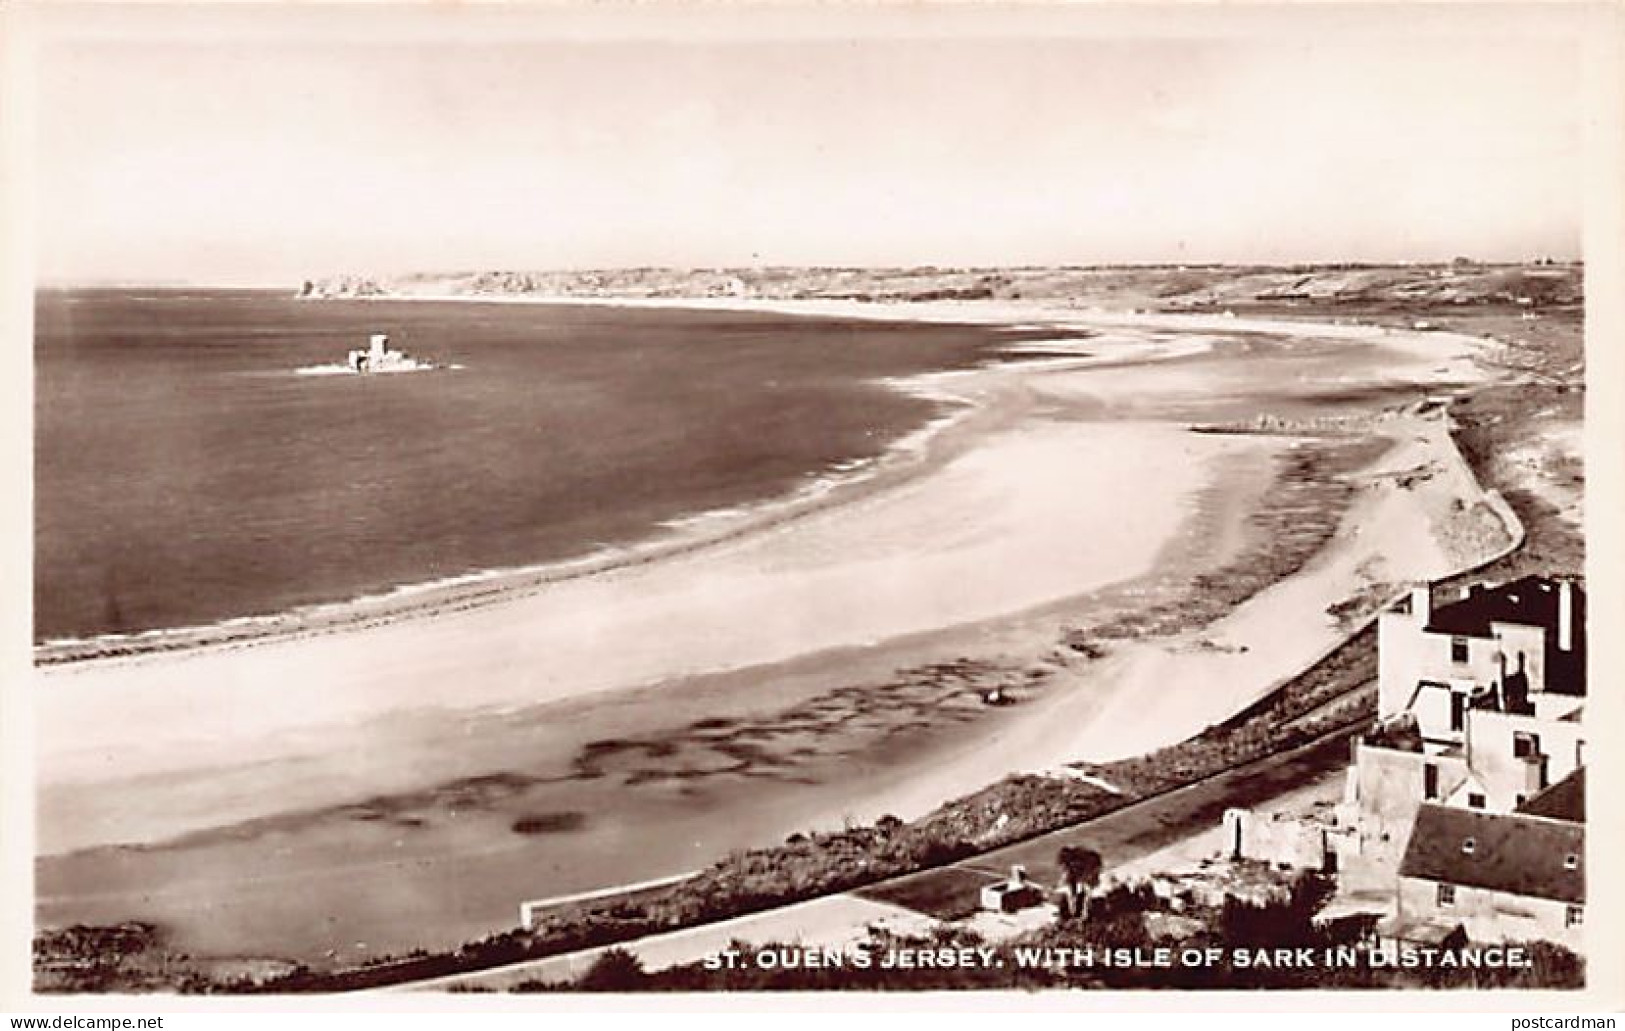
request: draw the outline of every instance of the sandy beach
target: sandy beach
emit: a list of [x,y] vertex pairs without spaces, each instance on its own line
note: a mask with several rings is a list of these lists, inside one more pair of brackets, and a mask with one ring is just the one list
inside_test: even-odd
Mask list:
[[[48,1014],[85,997],[231,997],[231,1007],[474,975],[527,964],[583,977],[548,993],[1014,991],[1285,989],[1595,990],[1596,885],[1485,849],[1406,849],[1404,819],[1570,816],[1582,711],[1456,756],[1472,719],[1547,720],[1584,627],[1608,622],[1583,589],[1611,565],[1597,521],[1596,347],[1620,335],[1606,312],[1624,149],[1608,146],[1611,21],[1596,6],[1385,6],[773,4],[753,14],[612,4],[196,5],[28,5],[0,12],[1,92],[19,161],[0,192],[16,356],[17,592],[1,808],[12,814],[16,995]],[[1327,922],[1322,881],[1273,869],[1315,863],[1315,828],[1236,824],[1229,811],[1267,805],[1360,760],[1362,742],[1405,751],[1357,799],[1384,823],[1325,833],[1320,875],[1406,851],[1391,920]],[[762,963],[639,977],[745,935],[842,948],[872,921],[912,934],[874,974]],[[1174,864],[1217,821],[1236,831],[1236,857],[1270,854],[1269,878],[1235,868],[1236,899],[1169,883],[1079,903],[1078,888],[1129,862]],[[1416,693],[1414,721],[1389,705],[1437,646],[1449,692]],[[1527,946],[1393,963],[1389,945],[1456,943],[1455,920],[1475,945]],[[1423,800],[1478,814],[1387,804],[1401,764],[1419,769]],[[1104,944],[1202,952],[1163,972]],[[1527,641],[1492,655],[1520,618],[1547,625],[1550,657]],[[1042,952],[953,960],[978,940]],[[1400,641],[1394,617],[1426,608],[1428,626]],[[1520,584],[1558,582],[1556,614]]]
[[[1180,739],[1244,705],[1338,639],[1329,606],[1413,577],[1440,575],[1482,558],[1495,533],[1471,531],[1483,501],[1437,417],[1371,414],[1478,380],[1467,337],[1216,318],[1113,316],[1019,306],[883,306],[810,302],[772,307],[809,314],[969,319],[1098,331],[1088,355],[996,366],[906,388],[953,392],[967,407],[886,474],[789,517],[736,528],[706,544],[556,582],[530,582],[491,603],[246,644],[40,667],[35,695],[42,855],[41,915],[47,921],[143,914],[182,925],[182,940],[199,950],[251,939],[289,876],[316,882],[265,937],[272,955],[366,934],[365,953],[423,943],[425,920],[441,942],[501,926],[521,898],[674,873],[796,827],[893,812],[906,818],[1013,771],[1135,753]],[[1337,535],[1308,566],[1210,625],[1120,646],[1097,663],[1053,655],[1060,630],[1159,600],[1259,543],[1248,525],[1295,433],[1190,433],[1187,427],[1263,414],[1345,420],[1345,431],[1388,441],[1382,460],[1364,471]],[[359,900],[333,929],[303,927],[338,896]],[[986,686],[1010,687],[1022,704],[1000,709],[979,704]],[[509,830],[527,812],[548,829],[540,839]]]

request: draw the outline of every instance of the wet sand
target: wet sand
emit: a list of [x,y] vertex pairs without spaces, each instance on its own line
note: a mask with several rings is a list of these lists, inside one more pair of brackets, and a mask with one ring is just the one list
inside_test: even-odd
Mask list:
[[[1237,449],[1237,441],[1197,437],[1166,426],[1048,424],[996,435],[915,482],[719,550],[565,583],[503,606],[244,649],[209,651],[165,661],[79,665],[47,671],[38,710],[40,759],[49,783],[97,785],[114,756],[116,779],[281,759],[337,747],[354,722],[434,710],[461,713],[534,705],[668,678],[751,666],[991,618],[1141,575],[1177,527],[1210,457]],[[231,815],[244,819],[274,807],[332,802],[311,785],[307,794],[244,797]],[[1136,479],[1147,507],[1131,521],[1096,502]],[[151,840],[185,830],[173,808],[135,840]],[[98,832],[93,822],[72,829],[81,845]]]
[[[149,848],[100,848],[46,860],[39,869],[43,920],[109,920],[141,913],[176,928],[186,947],[199,954],[231,953],[254,941],[265,952],[320,961],[331,948],[350,958],[424,945],[446,947],[512,923],[522,899],[689,871],[732,849],[771,843],[794,831],[857,817],[874,797],[917,783],[951,793],[980,785],[949,776],[953,755],[985,746],[987,737],[1078,705],[1065,657],[1045,662],[1064,627],[1094,611],[1103,620],[1129,602],[1170,590],[1192,569],[1214,568],[1231,557],[1243,538],[1242,522],[1271,482],[1273,443],[1235,441],[1178,535],[1158,556],[1166,567],[1099,597],[1058,602],[1012,616],[738,670],[504,711],[391,716],[356,731],[351,747],[270,762],[164,774],[47,795],[66,825],[147,830],[185,816],[200,828],[177,841]],[[212,824],[211,815],[260,805],[273,814],[249,823]],[[984,706],[981,695],[996,685],[1017,705]],[[327,803],[287,806],[303,790]]]
[[[1181,668],[1151,707],[1128,654],[1095,663],[1053,653],[1060,627],[1140,605],[1237,555],[1285,436],[1186,433],[1181,420],[1245,416],[1267,407],[1343,410],[1332,395],[1359,387],[1416,388],[1442,376],[1433,351],[1406,356],[1385,348],[1280,348],[1228,338],[1221,350],[1144,366],[1003,368],[961,380],[976,415],[931,441],[929,458],[896,483],[716,546],[543,589],[497,606],[249,647],[48,668],[39,672],[40,851],[60,854],[39,864],[42,921],[150,918],[162,921],[192,950],[347,958],[456,942],[511,923],[521,899],[679,872],[729,849],[764,843],[800,826],[890,809],[906,816],[1013,770],[1076,755],[1090,733],[1140,745],[1237,701],[1246,691],[1195,696],[1202,668]],[[1348,576],[1370,556],[1349,552],[1250,616],[1253,627],[1352,588]],[[1377,553],[1417,534],[1398,513],[1369,542]],[[1278,361],[1315,373],[1281,388]],[[990,708],[979,699],[995,686],[1021,704]],[[1268,662],[1230,674],[1255,691]]]

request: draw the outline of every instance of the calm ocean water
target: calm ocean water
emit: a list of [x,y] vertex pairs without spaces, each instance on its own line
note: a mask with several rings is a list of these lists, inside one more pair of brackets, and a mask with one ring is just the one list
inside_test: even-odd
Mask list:
[[[977,327],[808,319],[759,314],[573,306],[360,301],[297,302],[277,291],[42,291],[36,302],[36,640],[193,625],[335,600],[470,572],[556,561],[648,537],[668,519],[773,498],[834,465],[880,454],[888,443],[931,418],[934,405],[879,386],[877,378],[973,365],[1020,336]],[[375,377],[295,375],[300,367],[336,362],[374,331],[390,332],[392,347],[452,369]]]

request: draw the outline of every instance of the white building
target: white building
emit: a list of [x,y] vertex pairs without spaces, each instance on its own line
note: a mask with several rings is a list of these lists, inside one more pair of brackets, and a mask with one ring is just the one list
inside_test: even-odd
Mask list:
[[1460,926],[1471,940],[1542,938],[1578,947],[1586,894],[1583,868],[1586,662],[1585,591],[1575,579],[1530,576],[1499,586],[1474,586],[1449,603],[1435,607],[1431,587],[1421,587],[1379,620],[1379,713],[1376,727],[1356,741],[1344,809],[1354,835],[1348,857],[1368,870],[1391,871],[1396,879],[1394,926]]
[[433,367],[416,361],[403,353],[389,350],[387,334],[375,333],[370,336],[369,348],[364,350],[349,350],[347,357],[347,365],[353,372],[364,373],[419,370]]
[[1306,867],[1333,867],[1362,893],[1376,885],[1388,899],[1387,933],[1396,938],[1546,939],[1578,947],[1586,897],[1583,871],[1586,659],[1585,590],[1575,579],[1529,576],[1500,586],[1475,586],[1437,607],[1431,586],[1420,586],[1379,620],[1378,719],[1372,729],[1356,739],[1343,802],[1331,822],[1274,820],[1239,810],[1226,815],[1227,848],[1231,853]]
[[1435,608],[1431,586],[1416,586],[1407,600],[1379,618],[1379,719],[1409,710],[1418,716],[1428,741],[1460,743],[1466,711],[1475,698],[1500,689],[1502,707],[1555,718],[1576,707],[1585,690],[1585,591],[1571,579],[1529,576],[1498,587],[1471,586],[1456,600]]

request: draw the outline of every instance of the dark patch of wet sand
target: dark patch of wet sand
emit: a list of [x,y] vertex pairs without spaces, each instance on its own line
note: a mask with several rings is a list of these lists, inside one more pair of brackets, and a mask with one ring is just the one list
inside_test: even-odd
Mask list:
[[[1015,617],[858,648],[841,649],[768,667],[688,678],[654,687],[486,715],[450,730],[431,717],[408,729],[420,754],[438,733],[482,742],[463,775],[433,787],[207,830],[155,847],[93,849],[39,863],[42,923],[142,917],[171,926],[180,945],[198,954],[240,950],[247,941],[269,954],[320,962],[453,944],[513,923],[520,900],[683,872],[731,849],[760,845],[827,819],[862,796],[928,774],[939,761],[1016,721],[1043,718],[1047,694],[1089,658],[1060,644],[1063,628],[1176,597],[1192,571],[1220,566],[1246,539],[1245,519],[1271,481],[1270,450],[1260,448],[1255,462],[1240,454],[1223,466],[1152,576]],[[552,834],[515,833],[516,823],[536,813],[582,812],[584,819]],[[982,700],[995,686],[1017,704],[991,707]]]

